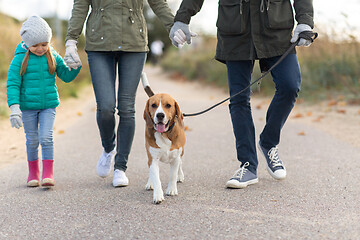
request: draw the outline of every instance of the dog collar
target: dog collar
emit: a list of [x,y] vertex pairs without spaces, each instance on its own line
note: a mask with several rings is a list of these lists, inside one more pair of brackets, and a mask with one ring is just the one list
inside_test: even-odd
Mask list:
[[171,126],[170,126],[166,132],[168,132],[172,130],[175,125],[175,120]]

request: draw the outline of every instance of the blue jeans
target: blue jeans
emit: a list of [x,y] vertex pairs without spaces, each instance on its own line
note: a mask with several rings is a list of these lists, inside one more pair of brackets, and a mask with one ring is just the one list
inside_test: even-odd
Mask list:
[[[300,89],[301,80],[299,63],[296,54],[290,54],[275,68],[271,72],[276,89],[274,96],[267,111],[265,127],[260,135],[260,140],[261,144],[264,148],[269,149],[279,144],[280,140],[280,133],[283,126],[294,105]],[[243,165],[246,161],[250,163],[248,169],[252,172],[256,174],[258,163],[256,151],[255,134],[255,130],[251,112],[250,99],[250,89],[247,90],[230,100],[229,106],[236,142],[237,158]],[[251,75],[253,67],[253,61],[226,61],[228,73],[229,90],[231,96],[237,93],[249,85],[251,79]],[[262,63],[268,66],[272,66],[280,57],[274,57],[266,59],[261,59]]]
[[[135,101],[136,93],[140,78],[146,59],[146,52],[123,52],[119,51],[113,52],[105,52],[87,51],[89,65],[97,106],[97,122],[104,151],[108,153],[116,147],[117,152],[115,159],[114,169],[126,171],[127,167],[128,156],[130,152],[133,140],[135,129]],[[115,133],[116,126],[115,115],[115,109],[117,105],[119,120],[119,124],[117,128],[117,133]],[[116,80],[118,84],[117,97],[116,94]]]
[[38,160],[38,148],[40,143],[42,151],[42,159],[47,160],[54,160],[54,155],[53,132],[54,123],[56,112],[56,108],[49,108],[51,109],[35,110],[22,110],[22,119],[25,133],[26,137],[26,143],[27,157],[28,161],[33,161]]

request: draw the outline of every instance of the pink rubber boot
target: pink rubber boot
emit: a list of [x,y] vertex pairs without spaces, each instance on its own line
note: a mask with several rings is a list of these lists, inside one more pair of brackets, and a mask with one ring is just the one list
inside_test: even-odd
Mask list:
[[53,177],[53,164],[54,160],[43,160],[43,167],[42,180],[41,185],[44,186],[54,186],[55,183]]
[[34,160],[36,161],[28,161],[29,175],[28,174],[27,186],[30,187],[35,187],[39,186],[40,179],[39,164],[39,160]]

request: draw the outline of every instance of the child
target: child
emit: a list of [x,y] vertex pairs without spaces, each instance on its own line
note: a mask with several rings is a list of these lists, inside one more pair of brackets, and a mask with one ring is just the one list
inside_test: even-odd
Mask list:
[[27,182],[27,186],[32,187],[37,187],[40,183],[38,148],[40,143],[42,151],[42,158],[43,168],[41,186],[54,186],[53,171],[54,152],[53,143],[53,130],[56,108],[59,104],[59,98],[55,81],[57,76],[65,82],[71,82],[78,74],[81,68],[75,69],[70,71],[59,54],[49,45],[52,35],[51,29],[45,20],[37,16],[32,16],[23,23],[20,33],[23,41],[18,45],[15,51],[15,55],[9,67],[7,83],[7,90],[8,104],[11,110],[10,121],[12,127],[20,128],[23,124],[26,137],[26,144],[29,173]]

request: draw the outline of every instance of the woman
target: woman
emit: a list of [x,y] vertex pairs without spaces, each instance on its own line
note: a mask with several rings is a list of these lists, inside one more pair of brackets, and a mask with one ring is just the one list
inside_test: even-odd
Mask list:
[[[146,23],[143,13],[143,0],[74,0],[72,15],[69,21],[68,32],[65,40],[66,52],[64,59],[69,67],[76,69],[81,63],[77,51],[76,45],[84,24],[86,20],[86,40],[85,49],[88,55],[88,60],[97,106],[97,121],[104,150],[97,164],[97,172],[100,177],[109,176],[112,160],[115,156],[113,187],[128,186],[128,179],[125,174],[128,158],[133,140],[135,125],[135,98],[137,88],[148,50],[148,43]],[[165,0],[147,0],[150,6],[169,32],[173,22],[173,15]],[[120,120],[115,134],[115,107],[117,107]],[[116,97],[116,79],[118,73],[118,91]],[[90,6],[90,15],[88,16]]]

